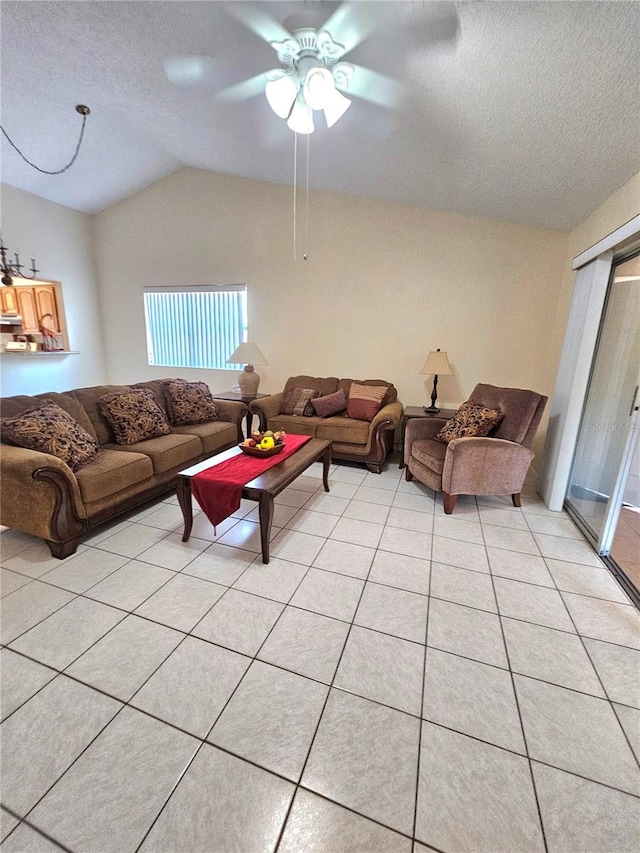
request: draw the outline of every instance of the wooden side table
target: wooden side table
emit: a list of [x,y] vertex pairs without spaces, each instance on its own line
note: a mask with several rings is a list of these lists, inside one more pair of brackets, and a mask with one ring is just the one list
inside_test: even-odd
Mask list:
[[404,457],[404,450],[406,427],[407,421],[414,418],[436,418],[450,419],[457,413],[457,409],[441,409],[436,413],[426,413],[423,407],[409,406],[404,408],[401,427],[401,438],[400,459],[399,468],[405,468]]
[[[246,404],[248,407],[250,403],[257,399],[269,396],[271,395],[258,393],[254,395],[250,395],[244,396],[238,392],[230,391],[216,393],[212,392],[212,396],[214,399],[218,399],[241,402]],[[245,439],[250,436],[252,430],[253,414],[248,408],[247,413],[245,418],[246,428]]]

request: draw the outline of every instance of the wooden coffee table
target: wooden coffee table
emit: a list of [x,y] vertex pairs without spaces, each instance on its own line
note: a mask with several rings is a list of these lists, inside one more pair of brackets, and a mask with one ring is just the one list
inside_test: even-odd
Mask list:
[[[259,507],[259,514],[263,563],[269,564],[269,541],[274,511],[274,498],[315,462],[323,459],[323,483],[325,492],[329,492],[328,476],[332,458],[331,441],[312,438],[286,459],[270,468],[242,487],[242,498],[258,501]],[[177,476],[177,495],[184,519],[184,530],[182,541],[188,541],[192,529],[193,517],[191,479],[194,475],[215,466],[224,461],[243,454],[239,447],[234,447],[180,472]]]

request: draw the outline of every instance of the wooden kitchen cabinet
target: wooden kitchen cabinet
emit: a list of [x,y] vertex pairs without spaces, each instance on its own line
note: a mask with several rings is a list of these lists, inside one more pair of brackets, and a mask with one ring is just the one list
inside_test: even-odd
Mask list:
[[[15,283],[13,287],[1,289],[3,301],[6,297],[4,291],[11,291],[11,298],[15,304],[14,309],[21,318],[21,328],[17,331],[28,336],[32,336],[32,340],[39,342],[42,338],[40,330],[43,324],[42,320],[47,314],[52,317],[45,320],[44,325],[48,328],[58,333],[59,344],[64,352],[70,350],[66,326],[61,286],[59,282],[35,280],[30,283],[21,284]],[[2,311],[9,312],[8,304],[2,301]]]
[[11,314],[19,313],[17,298],[13,287],[4,287],[0,289],[1,305],[2,313]]
[[16,294],[18,306],[18,311],[22,319],[22,329],[24,333],[39,333],[39,316],[36,303],[34,289],[30,286],[19,285],[14,287]]
[[61,328],[55,288],[53,285],[37,285],[33,287],[36,307],[38,314],[39,322],[43,316],[50,314],[53,319],[52,324],[53,328],[59,332]]

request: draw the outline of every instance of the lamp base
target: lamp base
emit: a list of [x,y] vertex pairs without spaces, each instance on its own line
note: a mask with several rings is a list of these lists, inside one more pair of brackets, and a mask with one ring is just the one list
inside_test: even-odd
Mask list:
[[254,369],[252,365],[246,365],[243,371],[239,374],[238,381],[240,392],[243,397],[255,397],[257,393],[260,381],[260,376]]
[[427,407],[423,405],[423,411],[426,413],[431,414],[435,414],[440,412],[440,409],[436,407],[432,406]]

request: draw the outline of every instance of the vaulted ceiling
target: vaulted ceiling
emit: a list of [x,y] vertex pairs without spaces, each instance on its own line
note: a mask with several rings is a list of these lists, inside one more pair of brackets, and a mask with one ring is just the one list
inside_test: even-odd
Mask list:
[[[226,99],[219,94],[231,86],[278,66],[277,56],[267,41],[294,12],[310,12],[321,22],[330,19],[335,41],[364,38],[345,59],[395,79],[401,95],[392,105],[382,105],[371,75],[363,94],[333,128],[319,127],[310,137],[310,187],[567,230],[579,222],[640,169],[640,100],[638,87],[640,6],[637,2],[407,2],[341,4],[314,0],[303,2],[137,2],[34,2],[2,0],[2,126],[28,158],[49,171],[62,167],[73,154],[81,121],[73,107],[82,102],[92,108],[79,158],[70,170],[59,176],[42,175],[26,164],[2,138],[2,181],[78,210],[95,213],[185,165],[284,184],[292,182],[294,134],[271,111],[255,82],[245,99]],[[205,56],[201,78],[179,86],[169,80],[163,67],[167,58]],[[300,157],[306,156],[306,138],[299,137]]]

